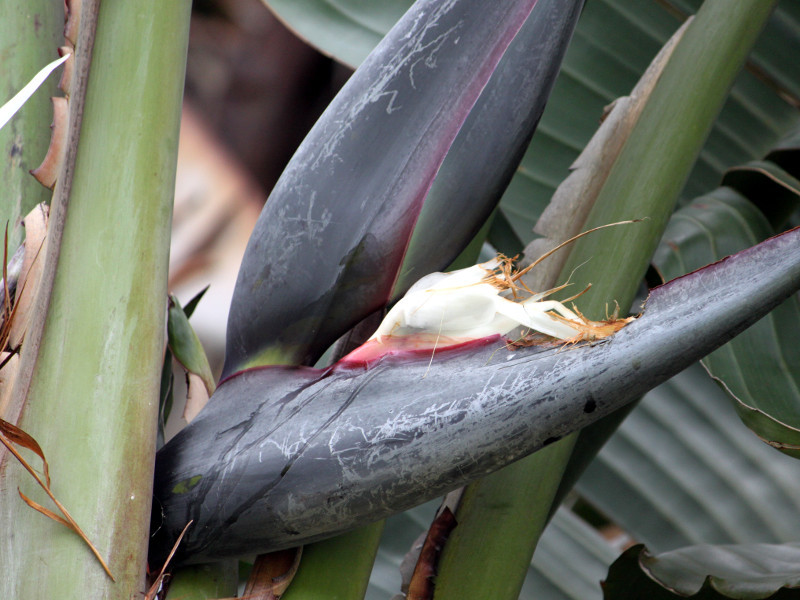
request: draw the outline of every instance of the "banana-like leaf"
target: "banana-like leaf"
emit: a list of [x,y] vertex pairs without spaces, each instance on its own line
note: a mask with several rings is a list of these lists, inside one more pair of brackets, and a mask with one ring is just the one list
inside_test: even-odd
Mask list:
[[279,367],[249,369],[224,382],[202,414],[158,453],[156,471],[152,558],[157,565],[188,521],[194,520],[180,551],[182,561],[195,562],[289,547],[324,538],[405,509],[493,471],[564,436],[629,403],[748,327],[800,287],[800,229],[796,229],[652,291],[643,315],[601,344],[507,349],[499,338],[490,338],[434,353],[387,355],[370,364],[342,362],[326,370]]
[[[721,185],[733,188],[745,196],[758,203],[758,207],[765,215],[771,225],[775,228],[782,228],[791,214],[796,210],[800,196],[800,180],[776,164],[766,161],[754,161],[742,166],[730,169],[723,178]],[[758,202],[762,199],[768,199],[768,201]]]
[[[681,598],[693,598],[699,600],[720,600],[724,599],[755,600],[770,598],[796,598],[800,581],[800,544],[771,545],[767,544],[712,546],[708,545],[689,547],[654,556],[641,545],[631,547],[612,565],[604,585],[604,599],[609,600],[634,600],[645,597],[655,600],[667,600]],[[792,590],[791,595],[773,595],[782,590]]]
[[226,360],[223,377],[248,366],[272,363],[313,363],[332,342],[361,319],[386,305],[422,204],[437,171],[455,137],[506,48],[529,15],[536,0],[493,3],[470,0],[443,2],[424,0],[415,4],[354,74],[306,138],[276,186],[255,227],[239,273],[228,322]]
[[[767,317],[743,335],[705,358],[703,364],[729,393],[742,420],[766,442],[793,456],[800,456],[800,354],[797,339],[800,334],[800,298],[794,296],[779,306]],[[732,189],[723,187],[697,200],[691,205],[675,214],[665,234],[665,239],[653,260],[666,278],[672,277],[767,237],[772,232],[769,224],[752,203]]]
[[568,509],[562,507],[554,515],[539,541],[524,585],[520,594],[520,600],[592,600],[600,597],[600,583],[618,554],[611,542],[599,531]]
[[332,3],[326,0],[263,0],[280,19],[299,36],[313,45],[324,54],[354,68],[361,63],[389,30],[413,4],[415,0],[395,0],[367,1],[361,0]]
[[694,365],[669,381],[649,392],[602,450],[577,483],[577,491],[604,515],[653,551],[660,552],[697,544],[783,543],[800,539],[800,463],[767,447],[744,426],[730,406],[730,399],[707,375],[700,365]]

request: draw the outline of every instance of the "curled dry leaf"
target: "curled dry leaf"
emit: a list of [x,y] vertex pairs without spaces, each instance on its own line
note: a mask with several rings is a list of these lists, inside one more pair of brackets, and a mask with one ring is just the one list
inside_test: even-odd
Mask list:
[[192,524],[194,522],[190,520],[184,527],[182,531],[176,540],[169,554],[166,558],[159,573],[146,593],[143,600],[155,600],[160,592],[162,588],[166,575],[166,569],[171,561],[186,532]]
[[30,172],[41,184],[50,189],[54,187],[62,163],[66,148],[69,128],[69,106],[66,98],[54,97],[52,99],[54,117],[51,126],[51,141],[45,156],[41,164]]
[[10,396],[11,384],[15,379],[18,371],[19,363],[19,355],[16,353],[4,352],[0,352],[0,415],[5,415],[6,408],[8,404]]
[[77,42],[80,24],[82,9],[82,0],[65,0],[65,12],[66,20],[64,30],[64,37],[72,44],[73,48]]
[[[66,509],[56,498],[50,488],[49,468],[42,449],[33,437],[14,425],[0,418],[0,442],[17,460],[36,481],[59,510],[63,517],[33,501],[18,490],[21,497],[30,507],[64,525],[78,535],[90,549],[110,579],[115,580],[107,564],[98,551]],[[15,448],[15,444],[32,451],[42,459],[45,481],[43,481],[33,468]]]
[[299,566],[302,553],[302,547],[298,547],[265,554],[257,557],[251,573],[244,590],[243,598],[255,600],[277,600],[283,595],[293,579]]
[[449,508],[445,506],[436,517],[429,529],[413,574],[406,596],[407,600],[432,600],[434,596],[435,580],[437,573],[438,563],[445,545],[452,531],[457,525],[456,518]]
[[0,435],[4,436],[10,442],[32,451],[43,461],[43,471],[47,485],[50,486],[49,468],[43,452],[41,448],[34,438],[16,426],[0,418]]
[[75,49],[68,45],[66,46],[59,47],[58,51],[60,56],[70,55],[64,64],[64,67],[58,86],[67,97],[69,97],[71,89],[71,84],[74,71],[74,58],[72,55]]
[[29,498],[18,489],[18,493],[22,500],[29,506],[38,512],[67,527],[71,527],[70,522],[57,514]]

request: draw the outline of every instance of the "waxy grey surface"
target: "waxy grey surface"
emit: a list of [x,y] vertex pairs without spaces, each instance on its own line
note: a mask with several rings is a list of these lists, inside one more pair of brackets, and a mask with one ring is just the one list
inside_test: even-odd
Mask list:
[[530,13],[537,0],[486,2],[479,0],[421,0],[412,7],[356,71],[306,137],[273,190],[255,226],[240,269],[228,321],[224,376],[265,361],[289,364],[313,364],[330,344],[367,315],[384,307],[392,291],[422,203],[451,144],[509,44]]
[[304,368],[271,367],[246,371],[224,382],[200,416],[157,454],[152,559],[158,565],[188,520],[195,520],[180,547],[179,560],[197,562],[280,549],[321,539],[406,509],[491,472],[622,407],[730,339],[800,288],[800,229],[796,229],[654,290],[641,317],[604,342],[570,347],[531,347],[508,351],[498,337],[436,354],[387,356],[368,367],[340,365],[321,371]]

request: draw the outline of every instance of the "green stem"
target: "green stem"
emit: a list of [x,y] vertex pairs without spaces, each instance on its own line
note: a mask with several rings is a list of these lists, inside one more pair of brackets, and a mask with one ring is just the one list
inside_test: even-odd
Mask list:
[[[117,581],[113,584],[78,537],[63,526],[30,509],[17,496],[17,487],[46,507],[52,506],[18,465],[5,461],[0,517],[6,530],[15,532],[0,549],[0,564],[4,564],[0,598],[130,598],[142,595],[149,528],[159,385],[163,349],[167,266],[179,120],[187,44],[190,2],[144,0],[137,2],[104,2],[99,10],[93,56],[69,204],[47,321],[20,425],[38,441],[49,460],[53,491],[106,559]],[[38,126],[45,137],[49,119]]]
[[198,565],[183,568],[178,571],[178,576],[173,578],[169,584],[168,597],[183,600],[206,600],[210,598],[222,598],[235,596],[238,586],[239,573],[238,566],[238,561],[224,561],[219,563]]
[[[576,435],[571,435],[497,472],[466,487],[459,502],[456,517],[458,524],[449,538],[440,562],[435,592],[435,598],[518,598],[536,544],[546,524],[551,502],[557,490],[565,464],[571,453]],[[466,580],[450,575],[472,573]]]
[[281,600],[352,600],[364,598],[384,524],[384,520],[333,538],[305,546],[299,570]]

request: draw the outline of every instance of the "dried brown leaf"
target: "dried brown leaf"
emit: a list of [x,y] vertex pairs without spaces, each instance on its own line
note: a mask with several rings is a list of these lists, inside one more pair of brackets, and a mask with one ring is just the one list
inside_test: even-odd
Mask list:
[[18,487],[18,493],[24,502],[35,510],[56,521],[69,528],[72,527],[68,521],[57,514],[34,501],[21,492]]
[[34,438],[18,427],[0,418],[0,433],[11,442],[34,452],[43,461],[43,471],[48,487],[52,481],[50,481],[49,468],[43,452],[41,448]]
[[65,0],[65,4],[66,20],[64,30],[64,36],[74,47],[77,43],[81,17],[82,0]]
[[191,519],[185,526],[181,533],[176,540],[159,573],[146,593],[143,600],[155,600],[160,591],[166,575],[166,569],[169,564],[170,563],[186,532],[193,522]]
[[74,48],[67,45],[59,48],[58,51],[60,56],[67,54],[71,55],[64,64],[60,80],[59,81],[58,87],[69,97],[74,70]]
[[[40,183],[49,189],[54,187],[65,154],[69,130],[69,105],[67,99],[62,97],[51,97],[53,108],[53,121],[51,127],[51,140],[45,156],[41,164],[30,172]],[[74,60],[71,54],[68,63]]]
[[299,566],[302,553],[302,547],[298,547],[260,555],[256,559],[244,591],[244,597],[254,600],[277,600],[283,595],[293,579]]
[[454,513],[446,506],[437,516],[430,527],[424,543],[407,592],[407,600],[432,600],[434,596],[435,581],[439,559],[450,534],[457,524]]
[[[66,509],[55,497],[49,486],[49,469],[44,454],[35,439],[19,428],[5,421],[0,420],[2,426],[0,430],[0,441],[36,481],[59,510],[63,516],[62,518],[29,499],[20,491],[20,495],[25,502],[34,509],[66,526],[78,535],[90,549],[110,579],[116,581],[107,564],[98,551]],[[14,447],[14,442],[35,452],[42,459],[47,482],[43,481],[31,466]]]
[[6,415],[6,409],[10,399],[10,393],[18,371],[19,363],[19,355],[15,352],[0,352],[0,416]]

